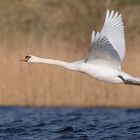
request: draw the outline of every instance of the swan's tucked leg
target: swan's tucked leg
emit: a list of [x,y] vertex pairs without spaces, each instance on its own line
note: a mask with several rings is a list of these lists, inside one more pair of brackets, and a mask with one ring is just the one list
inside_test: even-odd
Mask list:
[[136,78],[128,78],[124,79],[124,77],[120,75],[117,76],[123,81],[123,83],[132,85],[136,85],[140,86],[140,80]]

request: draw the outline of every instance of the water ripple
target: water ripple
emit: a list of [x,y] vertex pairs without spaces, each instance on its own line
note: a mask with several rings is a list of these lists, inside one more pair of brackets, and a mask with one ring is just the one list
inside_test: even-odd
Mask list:
[[115,140],[119,139],[124,140],[140,140],[140,109],[117,109],[95,108],[56,108],[33,108],[11,107],[0,107],[0,140],[11,140],[11,138],[15,140],[67,140],[65,139],[72,140]]

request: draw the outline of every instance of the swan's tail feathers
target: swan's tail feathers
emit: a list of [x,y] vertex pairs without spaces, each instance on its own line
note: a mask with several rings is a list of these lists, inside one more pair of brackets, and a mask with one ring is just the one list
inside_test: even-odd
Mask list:
[[140,86],[140,79],[138,78],[130,77],[132,78],[124,78],[124,77],[120,75],[118,76],[123,82],[123,83],[127,84]]

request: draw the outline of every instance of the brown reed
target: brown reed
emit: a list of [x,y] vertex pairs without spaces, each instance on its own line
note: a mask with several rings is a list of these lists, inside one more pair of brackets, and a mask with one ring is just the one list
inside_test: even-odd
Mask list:
[[[3,105],[39,106],[58,106],[62,105],[79,106],[101,106],[136,107],[140,106],[139,98],[140,100],[140,87],[135,86],[123,85],[119,84],[117,85],[104,83],[94,79],[86,75],[77,72],[73,72],[60,67],[56,66],[41,64],[33,64],[21,63],[19,60],[27,54],[34,54],[39,56],[44,57],[63,60],[68,61],[73,61],[85,57],[87,48],[82,46],[77,46],[77,42],[69,43],[59,39],[54,41],[44,38],[40,41],[35,41],[31,39],[27,40],[15,40],[17,41],[10,40],[1,42],[0,47],[1,47],[0,56],[1,63],[0,76],[0,104]],[[140,54],[138,46],[139,46],[140,42],[139,40],[136,40],[132,42],[130,41],[127,45],[127,50],[126,57],[124,61],[123,69],[126,70],[129,74],[140,76],[139,64]]]
[[140,32],[140,20],[139,16],[140,8],[140,2],[136,0],[104,0],[106,1],[98,0],[74,0],[76,1],[68,0],[29,0],[31,1],[23,0],[22,1],[16,0],[13,1],[9,0],[4,1],[0,1],[0,67],[1,65],[0,74],[0,105],[40,106],[68,106],[66,105],[75,106],[106,106],[115,107],[113,106],[122,107],[140,107],[140,87],[135,86],[123,85],[107,84],[94,79],[86,75],[77,72],[73,72],[57,66],[53,66],[42,64],[31,64],[21,63],[19,60],[29,54],[34,54],[42,57],[65,60],[66,61],[73,61],[85,57],[90,43],[90,35],[93,29],[96,31],[100,29],[104,20],[106,9],[116,10],[122,13],[124,23],[125,27],[127,47],[126,54],[122,68],[127,72],[135,76],[136,75],[140,77],[139,63],[140,57],[140,50],[139,46],[140,42],[139,38]]

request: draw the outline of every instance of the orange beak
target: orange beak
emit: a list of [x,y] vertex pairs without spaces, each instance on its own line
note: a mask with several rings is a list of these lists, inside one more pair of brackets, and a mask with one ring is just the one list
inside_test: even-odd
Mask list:
[[20,59],[21,62],[28,62],[24,59]]
[[26,58],[19,60],[22,62],[28,62],[28,60],[32,57],[28,55],[26,56],[24,57]]

